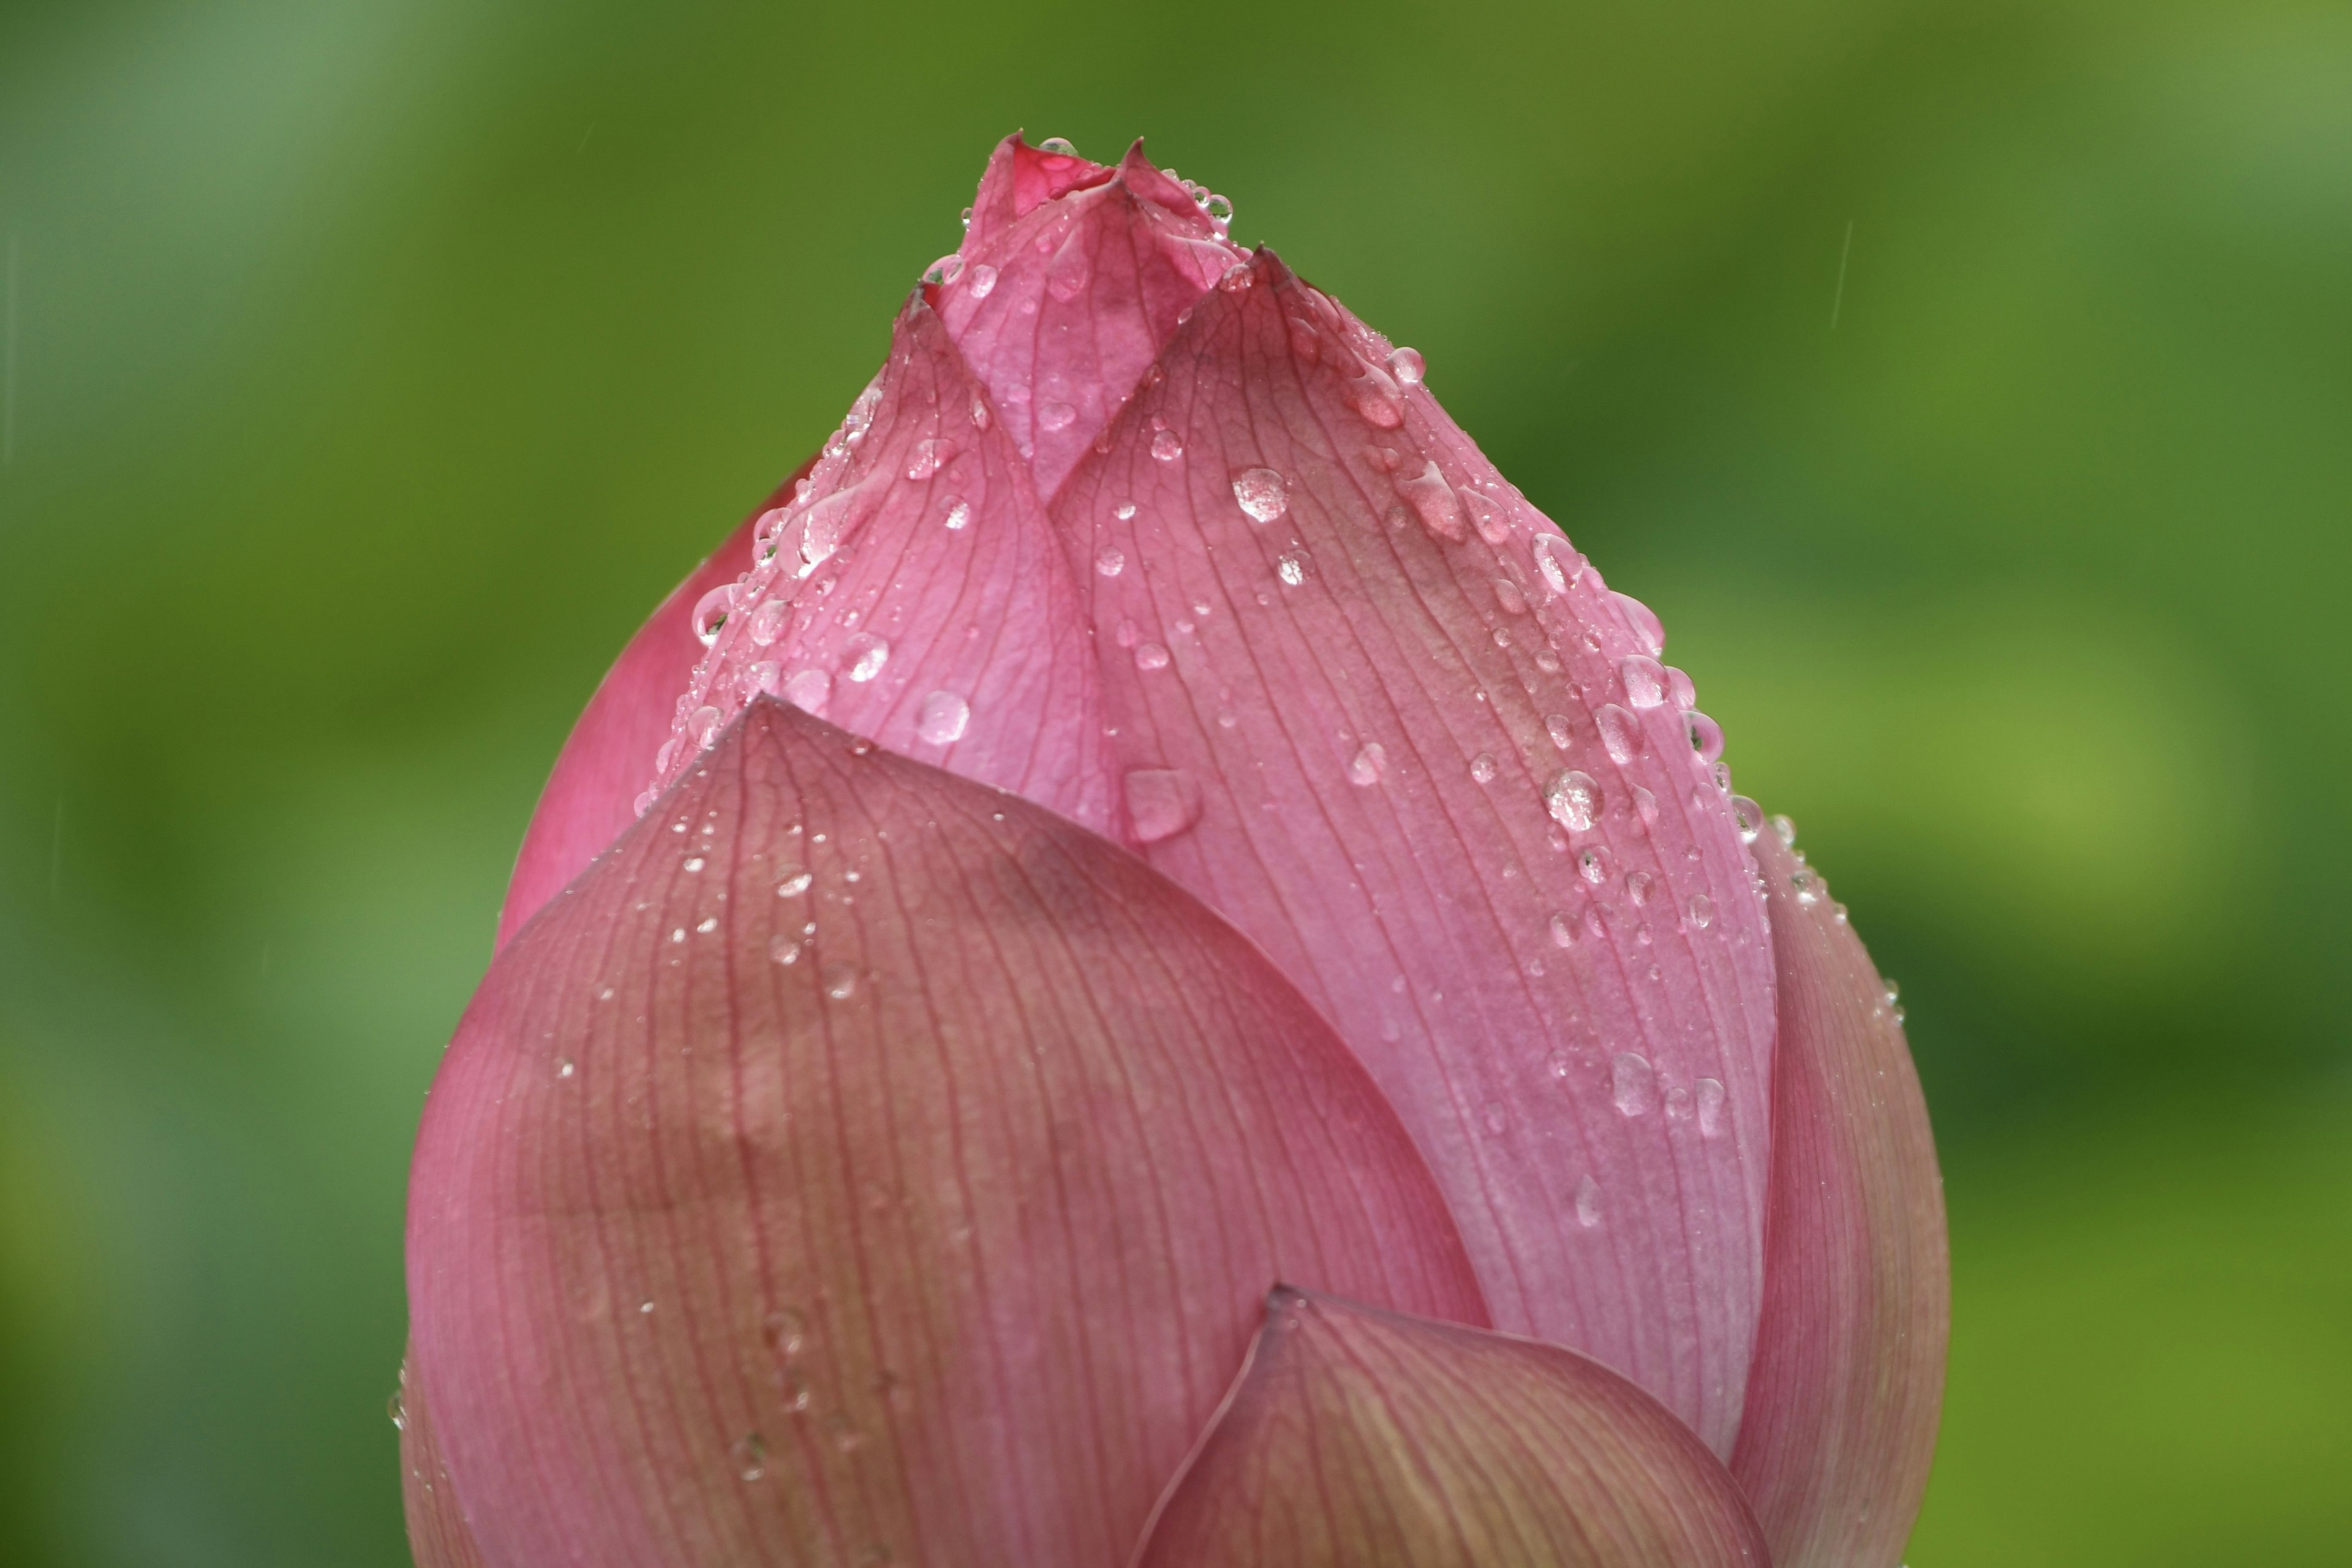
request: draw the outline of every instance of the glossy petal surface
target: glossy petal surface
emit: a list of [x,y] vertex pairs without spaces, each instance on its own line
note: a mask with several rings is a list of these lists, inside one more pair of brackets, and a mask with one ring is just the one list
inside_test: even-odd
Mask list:
[[1101,1563],[1119,1561],[1231,1382],[1270,1279],[1299,1279],[1415,1312],[1478,1321],[1482,1303],[1433,1184],[1387,1105],[1330,1031],[1248,942],[1139,861],[1057,816],[850,737],[793,709],[759,701],[671,793],[501,953],[461,1026],[431,1093],[411,1187],[409,1277],[417,1368],[484,1560],[498,1568],[567,1563]]
[[1755,847],[1768,891],[1779,970],[1780,1041],[1775,1087],[1776,1131],[1766,1296],[1748,1405],[1731,1468],[1753,1500],[1781,1568],[1831,1568],[1895,1562],[1912,1528],[1932,1459],[1942,1392],[1950,1305],[1948,1250],[1940,1177],[1923,1096],[1891,997],[1858,938],[1836,909],[1821,877],[1767,831]]
[[1760,1533],[1728,1475],[1704,1445],[1641,1390],[1591,1361],[1553,1346],[1377,1311],[1321,1297],[1279,1289],[1229,1402],[1157,1517],[1136,1568],[1709,1568],[1767,1564]]
[[1580,1348],[1646,1386],[1724,1454],[1737,1425],[1759,1296],[1772,1009],[1767,932],[1729,805],[1689,742],[1655,655],[1654,616],[1610,591],[1419,388],[1387,374],[1387,346],[1263,252],[1201,300],[1136,396],[1058,495],[1054,514],[1075,562],[1117,556],[1124,569],[1092,580],[1104,706],[1120,769],[1196,783],[1198,806],[1181,831],[1131,832],[1150,860],[1253,937],[1338,1027],[1400,1110],[1444,1187],[1499,1327]]

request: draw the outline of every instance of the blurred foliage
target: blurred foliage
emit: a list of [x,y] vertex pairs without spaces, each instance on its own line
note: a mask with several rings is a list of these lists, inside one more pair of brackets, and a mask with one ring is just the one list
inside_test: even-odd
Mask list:
[[1948,1168],[1958,1300],[1948,1421],[1913,1566],[2337,1562],[2352,1525],[2352,1149],[2343,975],[2352,371],[2352,15],[2336,4],[1801,0],[1769,6],[1266,2],[1202,20],[1151,9],[107,3],[15,4],[0,12],[0,231],[11,279],[0,495],[0,1560],[24,1564],[403,1563],[390,1392],[403,1333],[400,1232],[406,1146],[436,1055],[484,963],[504,874],[548,762],[606,661],[665,588],[828,428],[878,361],[895,304],[942,250],[992,140],[1018,125],[1108,155],[1130,137],[1237,201],[1239,225],[1428,359],[1447,405],[1620,585],[1660,608],[1748,792],[1790,813],[1905,994]]

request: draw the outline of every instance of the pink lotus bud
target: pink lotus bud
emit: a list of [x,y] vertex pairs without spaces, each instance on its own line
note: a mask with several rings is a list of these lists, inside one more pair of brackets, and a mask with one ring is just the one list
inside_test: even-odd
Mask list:
[[[659,609],[600,689],[556,766],[516,869],[496,963],[436,1083],[411,1193],[415,1385],[431,1407],[417,1540],[463,1539],[488,1563],[824,1560],[886,1546],[896,1562],[1107,1563],[1127,1555],[1236,1373],[1259,1299],[1276,1282],[1462,1326],[1377,1352],[1430,1370],[1396,1420],[1445,1425],[1444,1384],[1513,1362],[1474,1330],[1543,1341],[1554,1392],[1506,1436],[1585,1432],[1612,1457],[1591,1483],[1508,1487],[1510,1517],[1580,1529],[1616,1464],[1654,1475],[1660,1506],[1737,1548],[1759,1519],[1779,1562],[1831,1563],[1899,1550],[1932,1447],[1946,1304],[1940,1203],[1923,1107],[1866,958],[1755,831],[1654,613],[1619,592],[1487,462],[1430,395],[1426,369],[1264,251],[1230,243],[1223,200],[1129,153],[1114,168],[1010,138],[990,162],[961,248],[931,268],[896,321],[888,360],[820,453]],[[1312,1484],[1313,1464],[1254,1447],[1248,1465],[1188,1470],[1190,1488]],[[1530,1462],[1498,1438],[1437,1467],[1474,1492]],[[1641,1532],[1614,1562],[1700,1561]]]

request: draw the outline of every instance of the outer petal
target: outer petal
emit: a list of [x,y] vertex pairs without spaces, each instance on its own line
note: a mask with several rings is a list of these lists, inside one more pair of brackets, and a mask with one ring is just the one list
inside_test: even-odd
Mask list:
[[811,458],[654,611],[603,679],[564,744],[528,826],[500,914],[497,940],[499,946],[635,819],[632,804],[652,775],[651,758],[672,731],[674,704],[703,651],[691,628],[692,610],[704,595],[736,577],[749,557],[752,531],[760,516],[786,501],[816,458]]
[[661,803],[500,955],[461,1026],[430,1096],[410,1193],[409,1281],[417,1367],[485,1562],[501,1568],[562,1563],[1106,1563],[1124,1553],[1222,1394],[1267,1279],[1296,1277],[1412,1310],[1477,1321],[1482,1304],[1434,1186],[1388,1107],[1329,1030],[1247,942],[1139,861],[1063,819],[762,701]]
[[409,1359],[404,1355],[400,1375],[400,1445],[403,1468],[405,1524],[416,1568],[478,1568],[482,1561],[467,1524],[436,1439],[420,1383],[412,1377]]
[[1768,1563],[1762,1536],[1731,1478],[1698,1438],[1639,1388],[1594,1363],[1559,1348],[1277,1289],[1268,1300],[1267,1319],[1224,1408],[1157,1516],[1136,1568],[1660,1568]]
[[929,307],[915,298],[897,321],[890,358],[787,509],[760,521],[742,581],[704,603],[711,645],[675,702],[672,740],[643,763],[666,785],[692,763],[702,744],[759,693],[773,694],[899,752],[1019,794],[1089,826],[1107,827],[1115,804],[1081,589],[1010,440]]
[[1155,864],[1253,936],[1337,1026],[1404,1118],[1445,1189],[1498,1325],[1581,1350],[1633,1378],[1727,1455],[1754,1335],[1760,1281],[1773,1004],[1763,915],[1727,797],[1687,738],[1648,611],[1607,591],[1555,528],[1509,489],[1425,393],[1386,374],[1384,346],[1264,252],[1204,299],[1054,510],[1075,559],[1119,556],[1120,574],[1093,580],[1105,709],[1129,783],[1129,830]]
[[1016,144],[991,164],[954,279],[931,290],[950,333],[990,394],[1031,469],[1037,493],[1050,497],[1128,397],[1180,324],[1180,318],[1244,253],[1229,243],[1186,190],[1147,162],[1138,142],[1114,171],[1060,199],[1026,206],[1006,202],[992,189],[1006,183],[999,171],[1042,156]]
[[1773,919],[1780,1029],[1774,1089],[1775,1136],[1765,1301],[1746,1415],[1732,1462],[1783,1568],[1829,1568],[1895,1563],[1910,1531],[1929,1470],[1940,1407],[1949,1318],[1948,1261],[1940,1176],[1919,1083],[1885,986],[1819,876],[1769,832],[1755,845]]

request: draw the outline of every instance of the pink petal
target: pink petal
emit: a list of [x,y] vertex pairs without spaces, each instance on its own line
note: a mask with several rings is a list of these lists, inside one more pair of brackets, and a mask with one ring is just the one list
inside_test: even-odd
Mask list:
[[1482,1304],[1433,1185],[1388,1107],[1328,1029],[1245,940],[1139,861],[1061,817],[853,738],[797,710],[763,701],[498,958],[442,1065],[421,1131],[411,1192],[408,1276],[417,1368],[483,1560],[502,1568],[574,1563],[952,1563],[1098,1568],[1121,1557],[1224,1392],[1269,1279],[1295,1278],[1413,1311],[1478,1321]]
[[1268,1299],[1266,1319],[1224,1408],[1157,1516],[1135,1568],[1691,1568],[1769,1563],[1760,1532],[1727,1472],[1697,1437],[1636,1386],[1589,1360],[1550,1345],[1383,1312],[1284,1289]]
[[929,306],[915,299],[898,320],[890,359],[787,509],[761,522],[757,546],[736,558],[747,572],[709,649],[683,685],[669,742],[644,758],[646,777],[666,784],[692,764],[703,743],[758,694],[775,695],[900,752],[1010,790],[1092,827],[1109,826],[1118,784],[1108,763],[1082,588],[1030,486],[1024,464]]
[[1941,1184],[1924,1100],[1889,992],[1818,875],[1768,832],[1754,846],[1772,917],[1780,1025],[1774,1090],[1775,1138],[1766,1294],[1746,1414],[1732,1462],[1783,1568],[1895,1563],[1907,1539],[1927,1477],[1940,1408],[1949,1319],[1948,1264]]
[[1685,737],[1645,609],[1607,591],[1551,524],[1512,490],[1421,387],[1388,375],[1386,345],[1263,251],[1247,270],[1208,293],[1053,509],[1075,563],[1117,554],[1125,569],[1091,584],[1105,712],[1120,769],[1186,774],[1200,786],[1196,818],[1181,832],[1129,831],[1152,862],[1253,937],[1339,1029],[1406,1120],[1461,1225],[1497,1326],[1580,1349],[1635,1379],[1724,1454],[1738,1421],[1759,1297],[1773,1005],[1765,923],[1727,796]]
[[[991,192],[1007,155],[1002,148],[982,189],[955,279],[930,290],[951,336],[988,391],[1010,434],[1030,463],[1037,494],[1049,497],[1087,451],[1178,328],[1181,315],[1242,256],[1181,187],[1143,159],[1139,142],[1102,182],[983,225],[981,208],[1001,215],[1012,205]],[[1037,155],[1016,144],[1013,161]]]
[[482,1561],[466,1522],[436,1437],[420,1383],[413,1378],[409,1358],[404,1356],[401,1374],[400,1440],[406,1530],[416,1568],[478,1568]]
[[1006,136],[994,149],[974,200],[965,248],[991,244],[998,235],[1041,205],[1071,192],[1104,183],[1112,177],[1113,170],[1078,156],[1029,146],[1020,132]]
[[632,804],[652,778],[651,758],[673,728],[673,705],[703,650],[690,629],[691,612],[703,595],[740,572],[758,517],[789,500],[794,486],[816,459],[804,463],[654,611],[603,679],[564,744],[529,825],[500,914],[497,938],[499,946],[636,818]]

